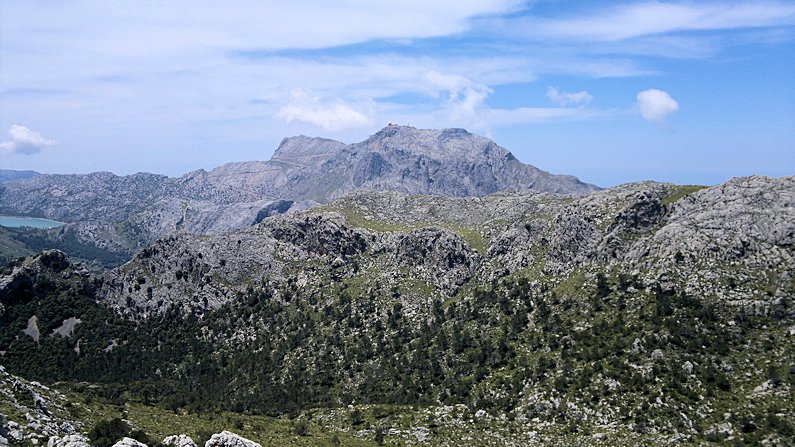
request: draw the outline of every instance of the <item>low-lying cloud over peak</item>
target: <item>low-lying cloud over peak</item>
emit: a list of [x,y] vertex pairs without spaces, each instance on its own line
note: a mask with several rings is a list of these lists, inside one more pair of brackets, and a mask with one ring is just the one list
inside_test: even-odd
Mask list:
[[305,122],[324,129],[332,131],[361,128],[371,125],[373,121],[369,113],[361,111],[339,99],[328,100],[324,101],[304,90],[296,89],[291,92],[289,102],[279,110],[277,117],[289,124],[295,121]]
[[38,153],[46,146],[57,144],[56,140],[50,140],[43,137],[38,133],[24,126],[15,124],[10,127],[8,132],[11,139],[0,143],[0,152],[11,154],[19,154],[30,155]]

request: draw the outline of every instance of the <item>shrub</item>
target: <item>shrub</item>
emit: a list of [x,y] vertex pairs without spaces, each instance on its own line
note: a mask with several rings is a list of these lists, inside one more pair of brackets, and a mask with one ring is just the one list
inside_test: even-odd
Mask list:
[[361,410],[359,409],[354,409],[350,414],[350,419],[353,426],[357,426],[362,424],[364,421],[363,415]]
[[89,437],[97,447],[110,447],[123,437],[128,437],[131,433],[131,428],[127,423],[119,418],[115,418],[111,420],[100,420],[89,433]]
[[308,436],[308,425],[307,421],[303,420],[296,420],[292,425],[293,431],[296,435],[303,436]]

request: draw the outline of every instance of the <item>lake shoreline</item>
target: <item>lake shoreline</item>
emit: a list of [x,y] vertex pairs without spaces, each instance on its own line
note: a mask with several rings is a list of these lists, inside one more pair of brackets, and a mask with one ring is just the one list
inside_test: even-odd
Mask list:
[[10,228],[29,228],[48,229],[57,228],[65,225],[68,223],[42,218],[15,216],[8,216],[0,215],[0,226]]

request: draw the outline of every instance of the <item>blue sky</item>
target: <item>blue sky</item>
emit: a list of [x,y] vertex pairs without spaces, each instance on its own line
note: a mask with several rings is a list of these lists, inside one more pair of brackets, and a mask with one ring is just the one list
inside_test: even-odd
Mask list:
[[716,184],[734,176],[756,174],[779,176],[795,174],[795,1],[702,1],[648,2],[416,0],[271,2],[267,1],[59,1],[3,0],[0,4],[0,169],[30,169],[53,173],[81,173],[102,170],[123,174],[145,171],[175,175],[232,161],[268,159],[283,137],[300,134],[333,138],[349,143],[360,141],[390,122],[429,128],[460,127],[492,138],[522,160],[554,173],[569,173],[601,186],[648,179],[694,184]]

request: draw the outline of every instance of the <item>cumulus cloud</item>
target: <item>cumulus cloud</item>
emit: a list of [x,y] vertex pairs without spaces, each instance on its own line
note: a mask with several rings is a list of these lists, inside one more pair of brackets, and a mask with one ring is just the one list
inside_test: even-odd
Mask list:
[[277,117],[288,123],[300,121],[331,131],[336,131],[348,129],[368,127],[373,121],[369,114],[357,110],[350,105],[339,99],[324,101],[304,90],[296,89],[291,92],[289,102],[278,111]]
[[24,126],[15,124],[10,127],[8,132],[11,138],[10,140],[0,143],[0,151],[11,154],[15,153],[29,155],[35,154],[41,151],[44,147],[56,144],[56,140],[50,140],[46,139],[39,134]]
[[585,91],[575,92],[562,92],[554,87],[548,87],[546,94],[546,97],[552,102],[561,106],[565,106],[571,104],[587,104],[593,99],[592,95]]
[[679,109],[679,105],[677,101],[672,98],[667,92],[657,89],[649,89],[637,93],[637,103],[643,118],[649,121],[660,124],[664,123],[669,115],[675,112]]

